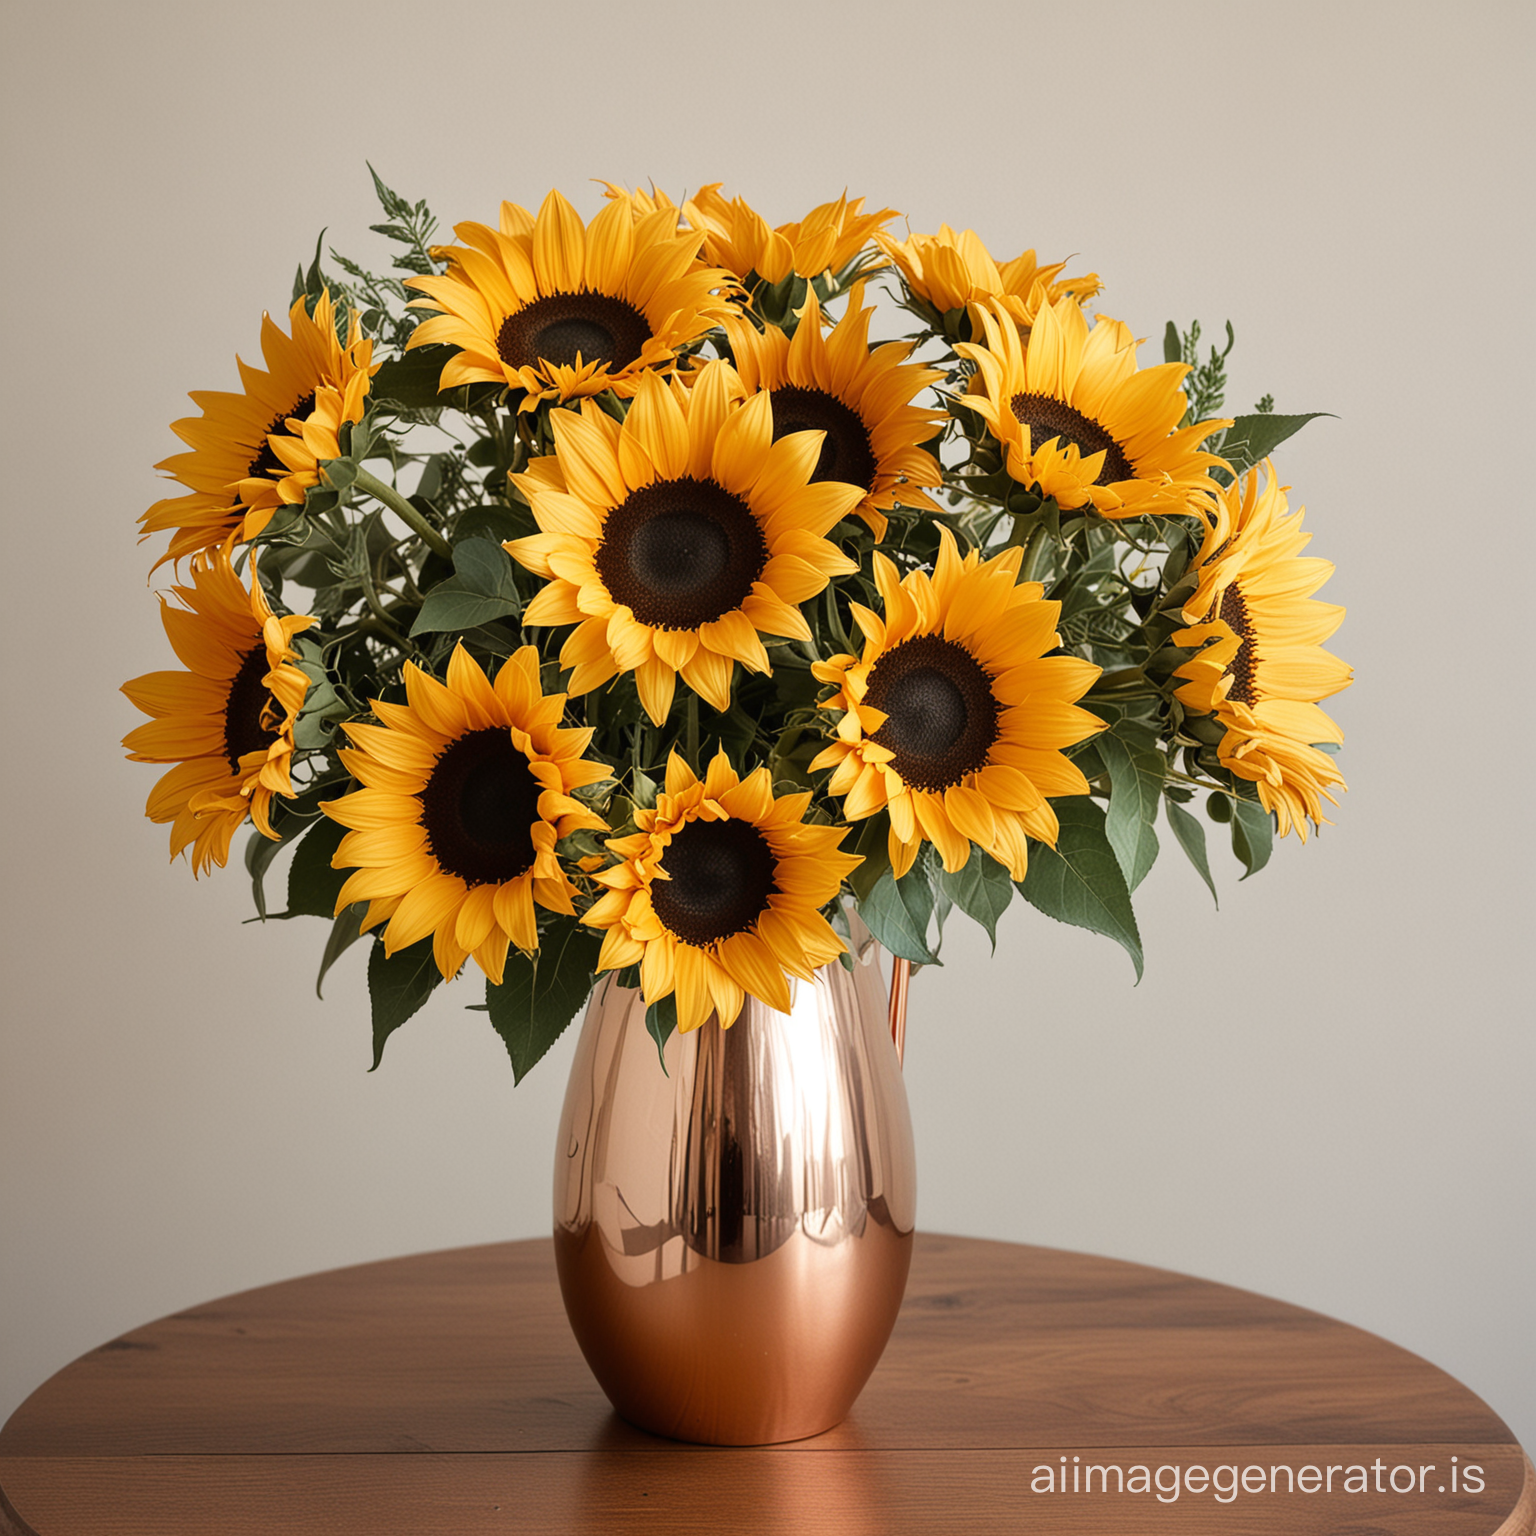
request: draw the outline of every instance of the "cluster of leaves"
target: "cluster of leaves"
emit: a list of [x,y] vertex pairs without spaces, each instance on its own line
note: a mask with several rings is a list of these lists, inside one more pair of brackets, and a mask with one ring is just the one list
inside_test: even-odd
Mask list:
[[[253,834],[247,860],[259,916],[322,918],[330,924],[316,983],[360,937],[361,906],[334,910],[346,871],[330,868],[342,831],[319,808],[348,790],[339,724],[367,715],[371,699],[403,700],[402,666],[408,661],[440,676],[456,643],[490,672],[522,645],[539,647],[546,691],[563,688],[558,631],[522,629],[519,617],[540,583],[501,547],[537,527],[508,477],[551,448],[548,407],[523,413],[499,386],[477,385],[440,395],[436,387],[446,348],[404,349],[413,325],[403,284],[332,252],[341,277],[323,271],[318,252],[295,286],[312,300],[326,286],[360,311],[383,356],[364,420],[353,426],[303,508],[289,509],[262,533],[261,575],[272,599],[317,617],[300,650],[311,685],[297,730],[302,792],[274,807],[275,842]],[[1045,502],[1011,481],[977,421],[955,396],[944,444],[949,526],[964,550],[1022,545],[1024,574],[1060,603],[1063,645],[1105,669],[1085,703],[1109,725],[1073,753],[1094,794],[1055,801],[1061,833],[1054,849],[1034,842],[1021,883],[978,847],[960,872],[948,873],[929,847],[900,881],[889,864],[885,813],[857,824],[846,844],[865,858],[844,896],[882,945],[915,965],[939,964],[944,924],[956,910],[981,925],[995,945],[998,922],[1016,894],[1044,915],[1113,938],[1142,975],[1142,945],[1131,898],[1159,855],[1159,821],[1215,896],[1205,821],[1224,827],[1246,876],[1268,860],[1273,829],[1249,785],[1221,769],[1209,719],[1187,719],[1172,696],[1172,674],[1189,656],[1172,646],[1200,532],[1193,519],[1162,517],[1113,524]],[[738,674],[730,708],[719,713],[684,687],[661,728],[646,717],[630,678],[569,703],[570,721],[594,728],[591,752],[611,765],[613,777],[589,795],[617,835],[653,800],[673,749],[697,767],[720,747],[743,774],[766,764],[779,790],[812,789],[812,819],[838,821],[840,808],[808,766],[826,740],[812,660],[855,649],[851,603],[879,608],[871,576],[874,540],[862,523],[843,522],[830,535],[859,565],[805,607],[813,642],[770,645],[771,675]],[[483,1006],[521,1079],[569,1023],[591,988],[599,936],[571,919],[541,912],[537,955],[510,954],[503,984],[487,987]],[[367,964],[376,1066],[390,1037],[441,983],[428,939],[388,957],[374,938]],[[386,220],[372,228],[396,246],[393,273],[433,272],[431,213],[373,177]],[[1220,411],[1234,332],[1201,362],[1198,324],[1183,333],[1169,323],[1164,354],[1190,366],[1190,420]],[[1217,448],[1239,474],[1313,417],[1274,413],[1269,397],[1226,430]],[[898,508],[880,548],[904,570],[931,565],[939,542],[934,518]],[[959,323],[902,294],[901,303],[925,322],[918,340],[948,348]],[[770,323],[792,324],[805,279],[758,292]],[[279,854],[291,847],[284,911],[270,911],[264,881]],[[676,1019],[667,1002],[652,1009],[648,1025],[661,1046]],[[600,840],[584,832],[560,850],[572,859],[603,851]],[[935,360],[956,381],[964,369],[951,349]],[[818,282],[830,298],[855,274]],[[848,931],[842,901],[827,916]],[[610,396],[598,402],[617,416],[625,407]]]

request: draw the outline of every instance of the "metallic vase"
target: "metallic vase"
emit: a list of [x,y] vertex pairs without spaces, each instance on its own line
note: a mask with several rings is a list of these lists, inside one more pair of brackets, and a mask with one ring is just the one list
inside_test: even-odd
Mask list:
[[579,1040],[559,1132],[554,1183],[555,1251],[563,1297],[574,1333],[597,1379],[622,1418],[652,1432],[690,1441],[726,1445],[764,1444],[812,1436],[843,1420],[878,1361],[900,1308],[910,1262],[915,1214],[915,1161],[911,1126],[893,1031],[905,1002],[904,974],[888,1011],[874,943],[855,918],[856,964],[824,966],[811,982],[793,982],[793,1010],[782,1014],[751,998],[728,1031],[715,1022],[667,1041],[662,1072],[639,993],[605,978],[595,990]]

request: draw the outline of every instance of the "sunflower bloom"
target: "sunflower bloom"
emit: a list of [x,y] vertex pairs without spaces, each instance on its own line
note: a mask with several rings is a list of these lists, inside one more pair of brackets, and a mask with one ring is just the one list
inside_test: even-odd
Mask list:
[[363,930],[388,920],[382,936],[387,955],[432,935],[435,962],[445,979],[452,979],[469,956],[499,986],[511,944],[528,954],[538,948],[535,905],[571,916],[575,891],[554,852],[557,840],[579,829],[607,827],[572,791],[611,776],[605,764],[581,758],[593,734],[590,729],[560,729],[566,696],[542,694],[537,649],[525,646],[502,664],[493,683],[460,644],[449,661],[445,685],[408,662],[403,669],[408,703],[373,702],[378,724],[346,724],[353,747],[338,754],[361,788],[321,807],[346,828],[332,867],[355,869],[340,890],[336,910],[367,900]]
[[1179,429],[1187,405],[1180,386],[1188,367],[1167,363],[1137,370],[1135,338],[1122,322],[1100,317],[1092,327],[1070,296],[1040,309],[1026,346],[1009,312],[977,303],[971,315],[982,326],[986,344],[960,343],[956,349],[978,366],[965,400],[984,420],[1004,450],[1007,472],[1014,480],[1071,511],[1089,505],[1105,518],[1122,519],[1154,514],[1195,513],[1213,502],[1217,488],[1208,471],[1223,462],[1198,444],[1232,423],[1214,419]]
[[284,501],[303,501],[282,452],[296,442],[325,395],[337,396],[336,423],[361,420],[373,371],[372,342],[362,337],[356,315],[349,317],[346,344],[338,340],[333,303],[325,290],[310,316],[301,297],[290,309],[288,335],[268,316],[262,316],[261,341],[265,370],[237,361],[243,392],[197,391],[190,396],[203,415],[172,422],[172,429],[192,450],[175,455],[157,465],[188,489],[189,494],[159,501],[140,518],[142,538],[168,529],[173,536],[161,563],[221,545],[232,533],[245,542],[261,532]]
[[825,434],[812,481],[836,480],[860,485],[866,494],[855,510],[880,539],[885,534],[888,511],[898,505],[934,513],[940,510],[921,490],[943,484],[939,461],[921,445],[935,436],[945,417],[910,404],[914,396],[943,377],[939,371],[905,363],[912,343],[891,341],[871,351],[867,340],[873,309],[864,307],[861,283],[854,285],[844,317],[824,336],[818,300],[810,292],[793,338],[771,325],[761,332],[742,316],[724,323],[736,366],[748,393],[765,389],[771,397],[775,439],[806,429],[819,429]]
[[722,1028],[735,1022],[748,994],[785,1013],[793,1006],[786,975],[810,979],[817,967],[834,961],[845,947],[817,909],[833,899],[861,858],[838,850],[848,828],[805,824],[809,792],[774,797],[769,772],[762,767],[741,780],[723,752],[715,756],[702,783],[674,752],[655,809],[637,811],[638,832],[606,844],[621,862],[593,877],[607,889],[582,920],[605,931],[598,971],[639,965],[642,994],[648,1005],[675,993],[679,1029],[697,1029],[714,1012]]
[[463,245],[441,249],[451,263],[447,274],[416,277],[406,282],[426,295],[412,305],[439,311],[416,328],[407,348],[443,343],[458,349],[441,370],[441,390],[472,382],[493,382],[524,393],[520,409],[531,412],[544,399],[562,403],[610,390],[629,398],[646,372],[671,370],[678,351],[698,340],[730,306],[711,292],[729,277],[698,260],[699,233],[678,231],[676,215],[663,209],[636,219],[630,204],[610,203],[588,226],[559,191],[550,191],[536,217],[517,205],[503,202],[499,230],[472,222],[454,226]]
[[912,234],[904,242],[881,230],[873,235],[878,246],[899,270],[909,292],[942,316],[958,311],[963,316],[972,303],[995,304],[1027,332],[1041,308],[1065,298],[1081,306],[1100,292],[1101,284],[1097,274],[1062,279],[1067,261],[1039,265],[1033,248],[1010,261],[998,264],[972,229],[957,232],[944,223],[936,235]]
[[942,526],[934,575],[918,570],[899,580],[895,566],[877,551],[873,563],[885,617],[854,603],[853,615],[866,640],[862,658],[842,654],[812,668],[816,676],[838,690],[823,707],[841,712],[833,742],[810,764],[813,771],[832,768],[828,791],[843,798],[843,814],[852,822],[886,810],[890,817],[889,852],[898,879],[909,870],[924,841],[932,841],[949,873],[966,866],[973,842],[1022,880],[1026,872],[1028,836],[1054,847],[1060,825],[1047,797],[1088,793],[1088,781],[1061,750],[1103,729],[1103,722],[1077,705],[1101,670],[1080,658],[1045,654],[1058,646],[1059,603],[1043,600],[1040,583],[1018,583],[1021,551],[1014,547],[985,562],[975,550],[961,560],[952,534]]
[[700,370],[692,387],[646,375],[622,425],[593,405],[551,414],[556,450],[514,478],[542,532],[504,545],[513,558],[548,581],[523,613],[525,625],[577,625],[560,652],[574,695],[585,694],[622,672],[633,672],[642,703],[655,724],[668,718],[678,675],[717,711],[729,710],[734,663],[763,674],[771,670],[762,635],[809,641],[811,631],[797,606],[820,593],[831,578],[857,568],[824,535],[864,499],[864,487],[812,479],[822,447],[821,432],[800,432],[774,440],[771,397],[763,391],[744,399],[740,379],[730,365],[716,360]]
[[[793,274],[810,280],[830,272],[839,276],[858,259],[880,229],[899,214],[890,208],[864,214],[862,197],[849,202],[845,194],[837,200],[819,205],[801,220],[773,227],[740,197],[728,199],[720,192],[721,183],[707,184],[678,208],[664,192],[627,191],[614,183],[605,183],[609,198],[629,202],[639,216],[664,209],[675,222],[680,214],[690,228],[703,233],[705,258],[745,283],[752,275],[774,285]],[[881,263],[875,259],[861,265],[864,271]]]
[[1190,710],[1212,714],[1226,730],[1217,752],[1223,767],[1256,785],[1261,805],[1275,815],[1281,836],[1294,829],[1305,843],[1309,824],[1326,824],[1321,802],[1337,803],[1330,789],[1346,787],[1331,755],[1316,744],[1341,744],[1342,732],[1317,703],[1350,685],[1353,669],[1321,647],[1341,624],[1345,610],[1312,597],[1334,571],[1331,562],[1299,553],[1311,539],[1302,529],[1303,508],[1289,515],[1286,494],[1266,460],[1263,490],[1256,469],[1223,492],[1197,558],[1198,586],[1182,612],[1189,627],[1172,636],[1175,645],[1205,647],[1175,675],[1188,680],[1175,696]]
[[151,719],[123,739],[131,761],[176,764],[156,783],[145,810],[153,823],[171,823],[170,850],[172,860],[191,844],[194,875],[225,865],[234,833],[249,817],[266,837],[275,837],[269,818],[272,795],[293,796],[290,768],[294,750],[293,728],[309,685],[291,641],[315,622],[311,616],[274,616],[253,570],[250,590],[232,570],[228,546],[191,557],[192,585],[172,587],[181,608],[162,598],[162,619],[170,644],[187,671],[155,671],[124,684],[121,691]]

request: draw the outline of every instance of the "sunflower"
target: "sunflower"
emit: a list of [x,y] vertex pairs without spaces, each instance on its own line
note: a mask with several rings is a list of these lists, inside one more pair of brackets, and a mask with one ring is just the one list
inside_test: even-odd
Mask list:
[[742,781],[723,752],[715,756],[703,781],[673,752],[655,809],[636,812],[638,832],[606,844],[621,862],[593,877],[608,889],[581,920],[605,931],[598,971],[639,964],[642,995],[649,1004],[675,993],[679,1029],[696,1029],[714,1012],[723,1028],[735,1023],[747,994],[784,1013],[793,1005],[785,973],[809,980],[817,967],[835,960],[845,946],[817,910],[835,897],[844,879],[862,860],[838,850],[848,828],[804,823],[810,792],[774,797],[769,772],[760,767]]
[[1257,469],[1222,493],[1195,564],[1199,582],[1182,613],[1190,627],[1173,635],[1175,645],[1205,647],[1175,675],[1188,680],[1175,696],[1190,710],[1212,714],[1226,731],[1217,751],[1221,765],[1236,776],[1255,783],[1261,804],[1275,815],[1281,836],[1294,829],[1305,843],[1308,823],[1325,824],[1321,801],[1337,804],[1329,788],[1345,788],[1332,756],[1316,744],[1341,744],[1343,734],[1317,703],[1349,686],[1353,669],[1321,648],[1341,623],[1345,609],[1312,598],[1334,570],[1330,561],[1299,554],[1311,537],[1301,529],[1303,509],[1289,515],[1286,496],[1266,460],[1264,489],[1259,490]]
[[346,724],[353,746],[338,755],[363,787],[321,807],[348,830],[336,851],[332,867],[354,869],[339,893],[336,910],[367,900],[364,931],[387,919],[382,938],[387,956],[432,934],[435,962],[445,979],[451,979],[471,954],[492,983],[500,985],[510,944],[530,953],[539,946],[534,905],[570,915],[574,890],[555,857],[556,841],[581,828],[606,829],[606,823],[572,795],[574,790],[611,776],[606,765],[581,758],[592,730],[559,728],[566,696],[542,694],[537,649],[525,646],[502,664],[493,683],[460,644],[448,662],[446,686],[408,662],[403,669],[408,703],[373,702],[378,724]]
[[724,322],[736,367],[748,392],[765,389],[771,397],[775,439],[806,429],[821,429],[825,435],[812,481],[837,480],[861,485],[866,494],[855,510],[881,539],[888,523],[883,513],[898,504],[935,513],[940,510],[918,487],[937,487],[943,482],[938,460],[920,445],[934,436],[945,417],[910,405],[915,394],[944,377],[939,371],[903,363],[913,344],[893,341],[870,351],[867,334],[874,309],[863,307],[862,284],[854,285],[843,319],[824,337],[815,293],[808,294],[793,340],[775,325],[761,332],[742,316]]
[[292,476],[277,449],[291,441],[316,411],[319,398],[327,390],[340,397],[337,422],[361,420],[372,372],[372,342],[362,337],[356,314],[349,316],[346,344],[339,340],[329,291],[322,291],[311,317],[301,297],[289,312],[289,335],[264,314],[260,339],[266,370],[237,361],[244,392],[197,391],[190,396],[203,415],[172,422],[172,430],[191,448],[156,465],[189,489],[189,494],[159,501],[141,517],[142,537],[172,529],[171,543],[161,563],[221,545],[232,532],[247,541],[261,532],[283,501],[303,500],[302,494],[283,493],[278,483]]
[[630,203],[609,203],[587,227],[559,191],[550,191],[536,217],[520,206],[503,202],[499,231],[473,222],[454,226],[464,245],[440,249],[450,263],[448,273],[407,279],[426,296],[411,303],[439,311],[415,329],[407,348],[444,343],[459,349],[442,368],[440,389],[483,380],[525,392],[520,409],[531,412],[543,398],[562,402],[611,390],[627,398],[647,371],[669,371],[678,351],[700,338],[730,306],[711,292],[729,277],[698,260],[699,233],[678,231],[676,213],[661,209],[637,218]]
[[898,216],[894,209],[865,214],[863,197],[849,202],[846,196],[817,206],[801,220],[773,227],[740,197],[728,199],[720,192],[721,183],[707,184],[678,208],[666,194],[657,190],[628,192],[616,183],[605,183],[608,197],[629,202],[639,216],[663,209],[675,223],[680,214],[690,228],[703,233],[706,258],[744,282],[753,275],[773,285],[793,274],[809,279],[828,273],[840,274],[856,260],[884,224]]
[[1067,297],[1080,306],[1095,296],[1102,288],[1097,274],[1061,279],[1067,261],[1039,265],[1033,248],[1000,265],[991,257],[979,237],[970,228],[958,233],[944,223],[936,235],[912,234],[903,242],[880,230],[873,237],[884,254],[899,268],[908,291],[942,316],[959,311],[962,325],[969,305],[976,302],[995,303],[1027,331],[1041,307]]
[[851,821],[890,812],[889,856],[898,879],[909,870],[924,839],[934,843],[948,872],[964,868],[973,842],[1022,880],[1027,866],[1027,836],[1054,846],[1059,823],[1046,797],[1088,793],[1087,779],[1060,751],[1103,728],[1103,721],[1075,705],[1101,671],[1081,658],[1045,654],[1058,646],[1059,603],[1043,600],[1040,583],[1018,583],[1021,551],[1014,547],[985,562],[975,550],[962,559],[950,530],[940,527],[940,549],[932,577],[920,569],[899,580],[895,566],[878,551],[873,560],[885,618],[855,603],[852,613],[866,640],[862,659],[843,654],[813,667],[815,675],[838,690],[823,707],[842,712],[832,743],[809,766],[834,769],[828,792],[843,797],[843,814]]
[[1216,419],[1178,428],[1187,405],[1180,386],[1188,367],[1169,363],[1137,370],[1134,336],[1122,322],[1100,317],[1091,328],[1076,302],[1067,296],[1039,309],[1026,346],[1012,317],[1004,308],[975,303],[971,314],[984,330],[986,344],[959,343],[957,350],[978,366],[964,401],[981,416],[1004,449],[1008,475],[1069,511],[1089,504],[1106,518],[1123,519],[1157,513],[1192,513],[1209,504],[1217,490],[1207,471],[1223,461],[1198,447],[1202,440],[1232,423]]
[[763,391],[743,399],[740,378],[729,364],[718,360],[702,367],[692,387],[646,375],[622,425],[593,405],[551,414],[556,450],[513,478],[543,532],[505,544],[508,553],[549,582],[528,605],[522,621],[530,625],[578,625],[561,650],[561,665],[572,668],[571,693],[585,694],[621,672],[634,671],[641,701],[654,723],[666,721],[678,676],[720,712],[730,709],[733,662],[764,674],[771,669],[761,635],[808,641],[811,630],[796,606],[823,591],[830,579],[857,567],[823,536],[864,499],[864,487],[813,479],[823,434],[802,431],[774,441],[771,398]]
[[191,843],[194,876],[226,863],[233,834],[249,816],[264,835],[275,838],[268,815],[273,794],[293,796],[289,767],[295,749],[293,731],[309,682],[298,665],[292,638],[315,622],[311,616],[274,616],[253,569],[250,591],[233,571],[228,546],[196,553],[191,562],[192,585],[172,587],[181,608],[162,598],[162,619],[170,644],[188,671],[155,671],[124,684],[121,691],[152,720],[129,733],[123,743],[132,761],[176,764],[156,783],[145,810],[154,823],[171,823],[170,850],[173,859]]

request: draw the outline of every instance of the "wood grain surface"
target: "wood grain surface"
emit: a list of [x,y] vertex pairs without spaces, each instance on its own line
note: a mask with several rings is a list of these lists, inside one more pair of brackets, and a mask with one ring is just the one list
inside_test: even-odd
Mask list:
[[[320,1274],[240,1294],[150,1324],[94,1350],[42,1385],[0,1432],[0,1536],[294,1532],[708,1532],[746,1531],[1375,1532],[1419,1536],[1527,1536],[1536,1531],[1536,1477],[1504,1423],[1446,1373],[1375,1336],[1281,1302],[1166,1271],[1052,1249],[920,1235],[906,1302],[886,1355],[848,1421],[826,1435],[787,1446],[717,1451],[654,1438],[615,1418],[581,1358],[562,1314],[547,1240],[444,1251]],[[1162,1490],[1113,1492],[1141,1466]],[[1078,1491],[1040,1492],[1046,1469],[1068,1481],[1076,1468]]]

